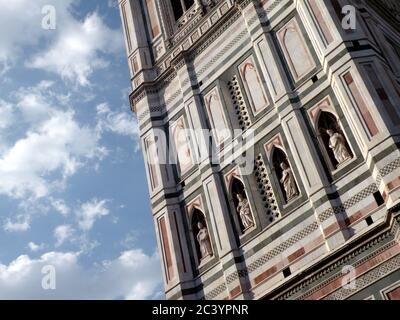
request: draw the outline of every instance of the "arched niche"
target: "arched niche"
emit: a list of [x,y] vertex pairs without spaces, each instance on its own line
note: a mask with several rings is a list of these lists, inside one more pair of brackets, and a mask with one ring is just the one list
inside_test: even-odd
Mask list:
[[283,51],[292,73],[295,81],[299,80],[300,78],[304,76],[313,69],[314,63],[310,53],[307,47],[306,41],[295,18],[293,18],[289,23],[278,32],[279,37]]
[[327,160],[328,164],[332,170],[334,170],[353,158],[353,154],[347,140],[345,135],[335,114],[326,110],[320,110],[316,119],[315,124],[316,129],[318,136],[318,140],[321,146],[324,155]]
[[235,221],[237,222],[238,228],[242,235],[255,226],[255,221],[252,212],[248,196],[243,183],[239,178],[233,177],[230,184],[229,192],[233,208],[236,214]]
[[189,141],[189,131],[186,129],[185,124],[183,117],[180,117],[177,121],[172,127],[172,132],[174,141],[175,153],[175,157],[177,158],[179,169],[181,175],[187,172],[191,168],[192,164],[192,158]]
[[288,203],[299,195],[299,191],[298,186],[296,181],[290,164],[287,158],[286,154],[280,147],[274,146],[271,152],[271,159],[273,167],[276,177],[280,187],[281,194],[285,202]]
[[194,244],[196,256],[200,264],[206,260],[207,260],[213,256],[213,250],[212,246],[210,233],[208,227],[205,216],[202,211],[198,207],[194,207],[191,212],[190,219],[192,235],[194,240]]
[[231,137],[231,134],[224,110],[220,94],[219,95],[218,87],[214,87],[210,92],[205,95],[204,99],[207,112],[210,121],[211,129],[216,140],[217,145],[221,143],[227,139]]
[[254,114],[256,114],[263,109],[268,106],[269,102],[267,97],[260,77],[255,64],[254,58],[251,55],[240,67],[240,73],[242,80],[244,84],[245,90],[250,103]]

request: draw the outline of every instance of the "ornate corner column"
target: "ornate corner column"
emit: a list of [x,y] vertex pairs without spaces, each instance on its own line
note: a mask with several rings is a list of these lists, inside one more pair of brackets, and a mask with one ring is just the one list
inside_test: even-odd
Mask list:
[[195,295],[182,296],[182,292],[194,286],[189,284],[193,273],[190,255],[185,234],[184,213],[180,205],[181,187],[177,186],[174,177],[174,164],[170,162],[169,154],[170,150],[170,144],[163,119],[165,115],[165,106],[160,105],[159,93],[160,87],[153,84],[145,84],[139,92],[135,92],[135,98],[132,97],[134,108],[137,113],[143,154],[145,161],[146,171],[149,184],[150,199],[153,213],[153,220],[155,228],[163,277],[167,298],[199,298]]
[[[244,297],[247,293],[246,282],[242,278],[233,276],[239,274],[242,266],[237,264],[236,260],[241,260],[241,253],[237,249],[236,239],[224,193],[224,188],[218,170],[218,165],[213,163],[211,154],[209,153],[208,144],[210,133],[206,120],[205,109],[199,87],[198,81],[193,63],[193,58],[189,52],[182,52],[173,62],[179,79],[183,96],[184,108],[190,124],[190,129],[194,129],[194,134],[192,135],[193,147],[195,151],[198,169],[198,174],[200,175],[212,226],[212,231],[216,241],[218,254],[220,261],[220,265],[224,273],[226,292],[226,298],[236,298],[240,296]],[[205,292],[205,296],[212,296],[213,293]]]
[[182,292],[189,291],[193,287],[192,278],[193,270],[192,270],[190,254],[187,246],[182,218],[184,214],[180,208],[179,204],[171,202],[153,217],[156,233],[161,263],[166,294],[166,299],[198,299],[199,297],[194,293],[185,294]]
[[143,26],[145,24],[142,15],[137,15],[133,18],[134,12],[141,12],[141,6],[138,0],[119,0],[119,4],[125,40],[131,78],[132,89],[134,90],[140,86],[144,82],[153,80],[154,75],[152,70],[151,55],[147,35]]

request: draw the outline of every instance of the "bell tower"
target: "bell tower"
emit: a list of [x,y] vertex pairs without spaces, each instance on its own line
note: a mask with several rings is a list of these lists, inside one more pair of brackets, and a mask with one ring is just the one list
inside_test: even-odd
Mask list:
[[397,1],[331,0],[119,0],[132,86],[130,104],[138,119],[141,143],[145,161],[151,205],[167,299],[400,299],[400,9]]

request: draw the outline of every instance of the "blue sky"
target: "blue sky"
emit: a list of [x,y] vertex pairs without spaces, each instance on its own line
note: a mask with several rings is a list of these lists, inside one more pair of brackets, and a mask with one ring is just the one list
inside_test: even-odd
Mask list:
[[[129,77],[118,8],[115,0],[0,0],[0,127],[0,299],[26,298],[41,299],[62,298],[93,299],[149,299],[162,297],[161,276],[150,209],[147,185],[141,152],[139,148],[136,122],[128,107]],[[52,5],[56,10],[56,30],[42,29],[42,7]],[[41,284],[43,277],[42,268],[47,265],[54,266],[56,273],[56,290],[44,290]]]

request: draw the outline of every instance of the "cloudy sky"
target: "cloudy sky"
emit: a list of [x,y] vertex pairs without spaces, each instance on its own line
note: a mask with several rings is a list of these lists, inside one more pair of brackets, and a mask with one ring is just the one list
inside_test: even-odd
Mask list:
[[[145,173],[137,139],[137,125],[128,105],[129,77],[118,9],[115,0],[0,0],[0,287],[0,299],[50,299],[54,298],[101,299],[149,299],[162,297],[161,275],[150,211]],[[55,269],[56,290],[45,290],[41,287],[46,265]],[[56,9],[56,23],[54,31],[43,29],[42,24],[50,4]]]

